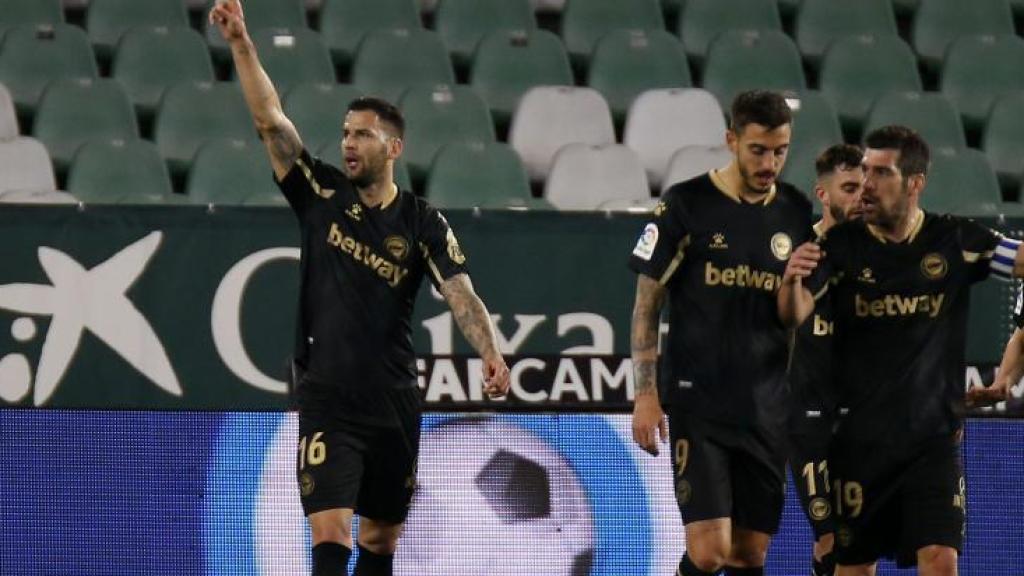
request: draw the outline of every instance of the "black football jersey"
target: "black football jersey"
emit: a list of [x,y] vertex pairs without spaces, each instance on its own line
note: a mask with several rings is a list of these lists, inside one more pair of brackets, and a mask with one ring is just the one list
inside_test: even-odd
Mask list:
[[306,367],[308,377],[318,382],[351,389],[407,388],[416,386],[415,360],[411,334],[411,319],[415,297],[425,274],[436,285],[465,270],[465,256],[442,214],[408,191],[401,191],[389,205],[370,208],[362,203],[357,191],[341,170],[310,156],[305,150],[279,185],[298,218],[301,232],[300,303],[296,356]]
[[863,444],[910,450],[933,437],[958,430],[963,414],[966,334],[970,284],[987,278],[991,270],[1006,276],[1012,271],[1012,256],[1016,242],[968,219],[921,212],[908,240],[899,244],[886,241],[862,221],[848,222],[832,228],[821,243],[826,255],[808,286],[813,291],[822,287],[830,292],[834,321],[834,368],[841,404],[849,411],[841,420],[837,432],[841,438]]
[[778,432],[785,418],[785,376],[789,345],[787,333],[777,317],[776,295],[787,260],[793,248],[811,237],[811,203],[794,187],[780,182],[762,202],[748,203],[729,190],[715,171],[672,186],[655,209],[653,218],[645,227],[629,261],[631,269],[658,281],[667,288],[669,332],[661,350],[658,375],[661,401],[717,421]]

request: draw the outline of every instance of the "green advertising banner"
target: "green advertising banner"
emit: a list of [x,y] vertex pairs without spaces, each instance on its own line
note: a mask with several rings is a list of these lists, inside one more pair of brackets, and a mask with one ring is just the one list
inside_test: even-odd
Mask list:
[[[276,208],[7,206],[0,209],[0,405],[27,407],[245,410],[282,409],[287,406],[286,364],[293,339],[297,297],[298,228],[290,210]],[[424,397],[434,408],[556,408],[627,409],[632,399],[632,372],[629,357],[629,330],[635,278],[625,264],[646,217],[637,214],[504,211],[446,211],[465,251],[475,286],[494,315],[502,347],[513,373],[513,392],[505,402],[486,401],[481,394],[479,368],[439,294],[424,282],[413,323]],[[989,281],[973,290],[967,382],[980,382],[989,376],[1011,331],[1012,285]],[[993,226],[1020,236],[1008,223],[990,222]]]

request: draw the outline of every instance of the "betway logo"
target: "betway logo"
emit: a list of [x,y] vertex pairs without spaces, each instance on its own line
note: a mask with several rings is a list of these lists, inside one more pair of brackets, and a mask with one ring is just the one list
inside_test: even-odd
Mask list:
[[773,273],[752,269],[746,265],[742,265],[730,268],[719,269],[711,262],[707,262],[705,269],[705,283],[709,286],[723,285],[724,286],[748,287],[773,292],[781,284],[781,277]]
[[336,223],[332,223],[327,239],[328,243],[374,271],[381,277],[385,279],[391,287],[396,287],[399,283],[408,273],[408,269],[399,267],[372,251],[370,247],[357,241],[353,238],[344,234]]
[[[38,261],[52,284],[13,283],[0,286],[0,307],[17,313],[50,317],[50,324],[36,370],[33,401],[36,406],[44,404],[57,388],[76,352],[84,331],[88,330],[147,378],[169,393],[180,396],[182,390],[162,344],[149,323],[125,294],[142,273],[161,242],[162,232],[152,232],[88,271],[62,251],[47,247],[38,248]],[[17,401],[32,389],[32,369],[25,355],[13,353],[0,358],[0,399]],[[19,318],[14,325],[15,338],[24,341],[34,337],[35,326],[31,318]]]
[[889,294],[877,299],[871,300],[864,298],[859,294],[855,294],[855,312],[858,317],[898,317],[914,315],[926,315],[931,318],[935,318],[940,313],[945,294],[932,295],[906,296]]

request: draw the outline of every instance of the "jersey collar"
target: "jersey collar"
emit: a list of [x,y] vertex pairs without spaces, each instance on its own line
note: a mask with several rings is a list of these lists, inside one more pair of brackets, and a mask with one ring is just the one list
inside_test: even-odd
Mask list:
[[730,187],[725,180],[718,169],[714,169],[709,172],[710,179],[717,189],[736,203],[761,204],[766,206],[774,200],[777,190],[776,184],[773,183],[768,193],[760,200],[756,202],[747,202],[742,199],[739,193]]
[[[923,209],[917,208],[908,236],[902,243],[908,244],[913,242],[923,226],[925,215]],[[891,243],[873,224],[865,224],[869,233],[882,243]]]

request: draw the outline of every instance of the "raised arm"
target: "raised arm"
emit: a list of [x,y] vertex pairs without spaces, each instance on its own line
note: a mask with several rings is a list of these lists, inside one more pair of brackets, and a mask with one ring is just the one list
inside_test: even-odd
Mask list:
[[217,1],[209,16],[210,23],[216,25],[230,47],[237,74],[245,99],[258,131],[267,148],[274,173],[278,180],[283,180],[303,150],[303,144],[293,124],[284,114],[279,97],[270,79],[260,63],[253,43],[247,32],[240,0]]
[[811,275],[821,257],[821,249],[817,244],[809,242],[802,245],[795,250],[788,261],[777,298],[778,315],[781,321],[787,328],[794,328],[800,325],[813,312],[815,304],[813,295],[807,287],[803,285],[803,280]]
[[632,431],[634,440],[639,446],[652,455],[658,455],[658,440],[665,441],[667,437],[667,425],[661,408],[656,376],[660,314],[667,290],[655,280],[641,273],[638,277],[632,321],[631,348],[634,373],[634,409],[632,423]]
[[491,397],[500,397],[507,393],[510,384],[509,371],[499,350],[493,325],[486,307],[475,291],[468,275],[461,272],[440,283],[440,291],[447,302],[462,333],[484,361],[484,391]]

